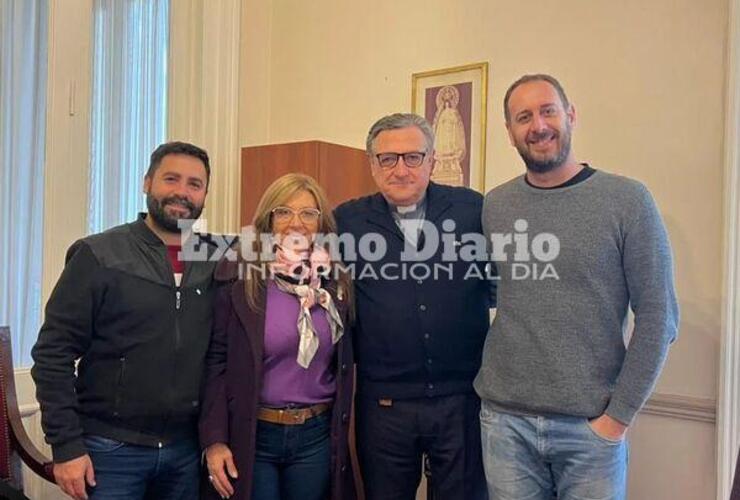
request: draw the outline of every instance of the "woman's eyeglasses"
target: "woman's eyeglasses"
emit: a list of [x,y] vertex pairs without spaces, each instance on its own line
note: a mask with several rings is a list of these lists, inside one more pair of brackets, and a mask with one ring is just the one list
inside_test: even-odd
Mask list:
[[291,222],[296,215],[303,224],[312,224],[318,222],[321,214],[320,210],[313,208],[304,208],[297,210],[287,207],[280,206],[273,209],[271,212],[274,222]]

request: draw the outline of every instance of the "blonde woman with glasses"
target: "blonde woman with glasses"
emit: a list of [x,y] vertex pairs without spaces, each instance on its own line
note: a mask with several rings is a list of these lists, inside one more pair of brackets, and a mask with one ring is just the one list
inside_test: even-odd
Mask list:
[[[350,281],[331,260],[326,250],[316,243],[316,235],[334,233],[337,229],[324,192],[312,177],[291,173],[276,180],[265,192],[258,205],[253,222],[257,242],[244,252],[239,262],[222,261],[217,269],[216,278],[227,283],[218,292],[215,308],[214,331],[207,358],[207,378],[200,424],[200,439],[208,464],[209,496],[245,500],[345,500],[355,498],[352,469],[347,446],[353,383],[353,359],[350,322]],[[272,248],[263,248],[268,240]]]

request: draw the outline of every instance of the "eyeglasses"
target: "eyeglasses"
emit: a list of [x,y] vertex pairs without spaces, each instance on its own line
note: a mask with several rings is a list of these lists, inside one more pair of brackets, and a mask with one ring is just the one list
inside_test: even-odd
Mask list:
[[379,164],[383,169],[392,169],[397,165],[399,157],[403,157],[404,164],[409,168],[418,168],[423,162],[427,153],[425,152],[417,152],[397,153],[389,152],[385,153],[376,154],[376,157]]
[[304,208],[297,210],[287,207],[280,206],[273,209],[271,212],[274,222],[291,222],[296,214],[303,224],[312,224],[317,223],[320,217],[321,213],[318,209],[312,208]]

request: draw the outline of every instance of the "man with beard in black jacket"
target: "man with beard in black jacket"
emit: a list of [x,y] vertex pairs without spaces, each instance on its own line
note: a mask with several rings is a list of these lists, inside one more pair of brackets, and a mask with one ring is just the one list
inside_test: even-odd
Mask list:
[[69,249],[64,270],[47,304],[45,319],[32,353],[35,362],[32,371],[42,412],[42,425],[53,454],[55,479],[63,491],[74,498],[197,498],[199,451],[196,427],[203,362],[210,336],[213,259],[191,259],[180,245],[210,256],[216,246],[189,228],[202,212],[208,188],[210,168],[207,152],[192,144],[173,142],[160,145],[153,153],[144,181],[148,212],[135,221],[76,241]]

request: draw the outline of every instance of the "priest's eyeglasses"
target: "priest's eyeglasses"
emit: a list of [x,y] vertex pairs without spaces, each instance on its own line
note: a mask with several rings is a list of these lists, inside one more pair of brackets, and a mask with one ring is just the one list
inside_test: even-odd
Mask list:
[[384,169],[392,169],[397,165],[399,157],[403,157],[404,164],[409,168],[416,168],[422,165],[423,162],[427,153],[425,152],[417,152],[397,153],[390,152],[386,153],[381,153],[375,155],[379,165]]

